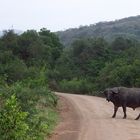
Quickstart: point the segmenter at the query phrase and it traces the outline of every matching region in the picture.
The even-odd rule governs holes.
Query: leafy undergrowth
[[[59,116],[57,111],[56,110],[55,106],[50,107],[47,105],[46,104],[46,100],[45,98],[41,98],[37,106],[37,110],[39,110],[39,117],[42,118],[43,122],[42,120],[42,125],[44,129],[42,132],[39,133],[44,136],[45,136],[46,139],[51,136],[52,132],[53,132],[54,128],[56,125],[58,121]],[[52,99],[51,97],[50,99]]]
[[[47,82],[43,71],[40,71],[40,76],[34,79],[27,79],[23,81],[17,82],[11,85],[8,85],[3,82],[5,84],[1,84],[0,89],[1,100],[0,101],[0,139],[3,140],[43,140],[50,136],[51,133],[53,129],[56,124],[58,116],[57,113],[56,109],[57,101],[58,99],[56,95],[48,89]]]

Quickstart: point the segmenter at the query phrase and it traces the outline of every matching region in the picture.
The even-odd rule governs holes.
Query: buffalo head
[[[118,94],[119,92],[119,88],[115,87],[116,88],[109,88],[104,90],[103,94],[105,95],[106,99],[108,102],[113,100],[114,96]]]

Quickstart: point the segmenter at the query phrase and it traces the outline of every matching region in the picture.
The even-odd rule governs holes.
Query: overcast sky
[[[77,27],[81,25],[87,25],[96,23],[100,21],[108,21],[122,18],[132,16],[140,15],[140,0],[0,0],[0,30],[7,29],[13,28],[21,30],[33,29],[37,29],[38,30],[43,27],[50,29],[48,30],[54,31],[63,30],[69,28]]]

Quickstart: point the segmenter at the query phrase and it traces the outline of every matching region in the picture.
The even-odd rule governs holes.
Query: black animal
[[[115,87],[113,88],[109,88],[104,91],[105,97],[106,95],[106,99],[109,103],[110,100],[114,105],[114,113],[112,117],[113,118],[115,118],[116,114],[117,111],[119,107],[122,107],[123,108],[124,116],[123,118],[125,119],[127,117],[126,112],[126,107],[129,107],[135,110],[135,108],[140,107],[140,88],[133,88],[119,87]],[[139,114],[135,120],[138,120],[140,118],[140,114]]]

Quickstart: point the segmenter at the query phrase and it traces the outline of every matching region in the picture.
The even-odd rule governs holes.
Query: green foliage
[[[84,78],[92,76],[96,76],[99,72],[99,71],[104,65],[104,61],[109,58],[108,57],[107,54],[108,54],[107,50],[108,44],[104,39],[100,38],[96,38],[94,39],[90,39],[78,40],[74,42],[71,48],[72,49],[66,49],[62,55],[60,59],[58,59],[56,67],[56,70],[58,70],[58,77],[61,81],[61,78],[70,80],[74,78],[81,78],[82,75],[86,75],[85,76]],[[94,73],[95,75],[92,74]]]
[[[28,112],[28,117],[27,115],[25,121],[29,128],[25,136],[30,137],[35,140],[39,140],[37,139],[43,140],[46,135],[51,133],[52,128],[56,122],[57,119],[55,118],[52,122],[50,117],[49,119],[50,108],[55,116],[56,114],[56,112],[54,110],[57,104],[58,99],[56,95],[50,91],[46,85],[46,78],[44,78],[44,70],[43,68],[40,72],[39,77],[33,80],[33,79],[21,81],[22,82],[17,82],[9,86],[8,85],[1,87],[2,97],[5,99],[9,100],[10,97],[14,92],[17,98],[16,100],[18,101],[21,108],[20,109],[25,112]],[[13,113],[16,115],[15,111],[10,113],[14,114]],[[8,108],[5,108],[5,111],[8,111]],[[13,119],[16,119],[15,116],[13,116]],[[10,134],[9,138],[12,138]],[[9,118],[5,116],[8,120]],[[10,126],[11,126],[11,124],[7,124]],[[13,122],[13,120],[10,121]],[[12,98],[13,100],[13,95]]]
[[[55,109],[58,99],[56,95],[49,90],[48,81],[48,71],[54,67],[57,60],[62,50],[62,46],[57,37],[54,33],[48,32],[45,28],[39,32],[37,32],[34,30],[29,30],[20,35],[15,34],[13,30],[4,31],[4,35],[0,38],[0,91],[1,95],[0,100],[0,108],[0,139],[5,140],[22,140],[26,139],[37,140],[42,140],[51,133],[53,127],[57,120],[57,117]]]
[[[1,41],[0,45],[1,44],[0,48],[3,50],[12,50],[13,52],[16,51],[16,50],[18,47],[17,41],[18,37],[18,35],[13,32],[15,31],[11,30],[7,30],[9,31],[6,30],[4,32],[3,30],[3,35],[0,40]]]
[[[88,94],[86,93],[91,94],[92,94],[93,89],[93,85],[86,80],[82,79],[81,80],[75,79],[68,81],[67,80],[63,80],[59,83],[60,85],[59,84],[60,89],[64,92],[67,92],[79,94]]]
[[[125,39],[123,37],[120,37],[116,38],[113,42],[111,46],[113,50],[119,53],[122,51],[127,49],[131,47],[132,44],[133,46],[133,40]]]
[[[47,129],[48,127],[47,131],[47,135],[51,135],[52,131],[53,130],[55,126],[57,121],[58,121],[58,114],[54,111],[51,109],[47,111],[46,110],[47,122],[47,127],[48,125]],[[42,124],[42,127],[46,127],[45,124]]]
[[[105,41],[104,39],[100,38],[94,38],[77,40],[72,44],[71,48],[66,48],[59,59],[58,59],[55,71],[57,75],[52,76],[51,78],[57,83],[56,89],[60,90],[67,92],[76,93],[91,94],[91,90],[95,95],[96,93],[92,91],[99,91],[105,89],[103,88],[118,86],[134,87],[135,86],[139,87],[140,75],[139,71],[140,67],[139,68],[140,58],[140,45],[138,41],[134,40],[127,39],[120,37],[118,37],[111,43]],[[83,79],[85,79],[86,83],[83,83]],[[99,95],[98,92],[97,95]],[[93,88],[88,88],[91,87]]]
[[[46,50],[46,54],[47,53],[49,49],[49,54],[46,55],[49,55],[48,60],[49,63],[51,68],[54,68],[55,61],[60,57],[63,47],[59,40],[59,38],[53,33],[52,33],[48,30],[44,28],[42,28],[39,33],[41,41],[42,41],[48,50],[46,48],[45,52]]]
[[[27,139],[27,132],[29,129],[29,127],[27,123],[26,124],[26,119],[28,114],[29,113],[25,112],[22,111],[20,106],[16,99],[15,95],[13,95],[8,99],[7,99],[3,107],[1,108],[0,113],[0,136],[1,140],[11,140],[9,139],[18,140],[23,140]]]
[[[139,72],[140,66],[140,60],[134,60],[131,64],[128,60],[118,59],[112,62],[113,63],[106,64],[106,65],[100,72],[100,74],[96,81],[98,86],[96,86],[100,89],[103,89],[107,87],[120,86],[132,87],[140,85],[138,83],[140,76]]]

